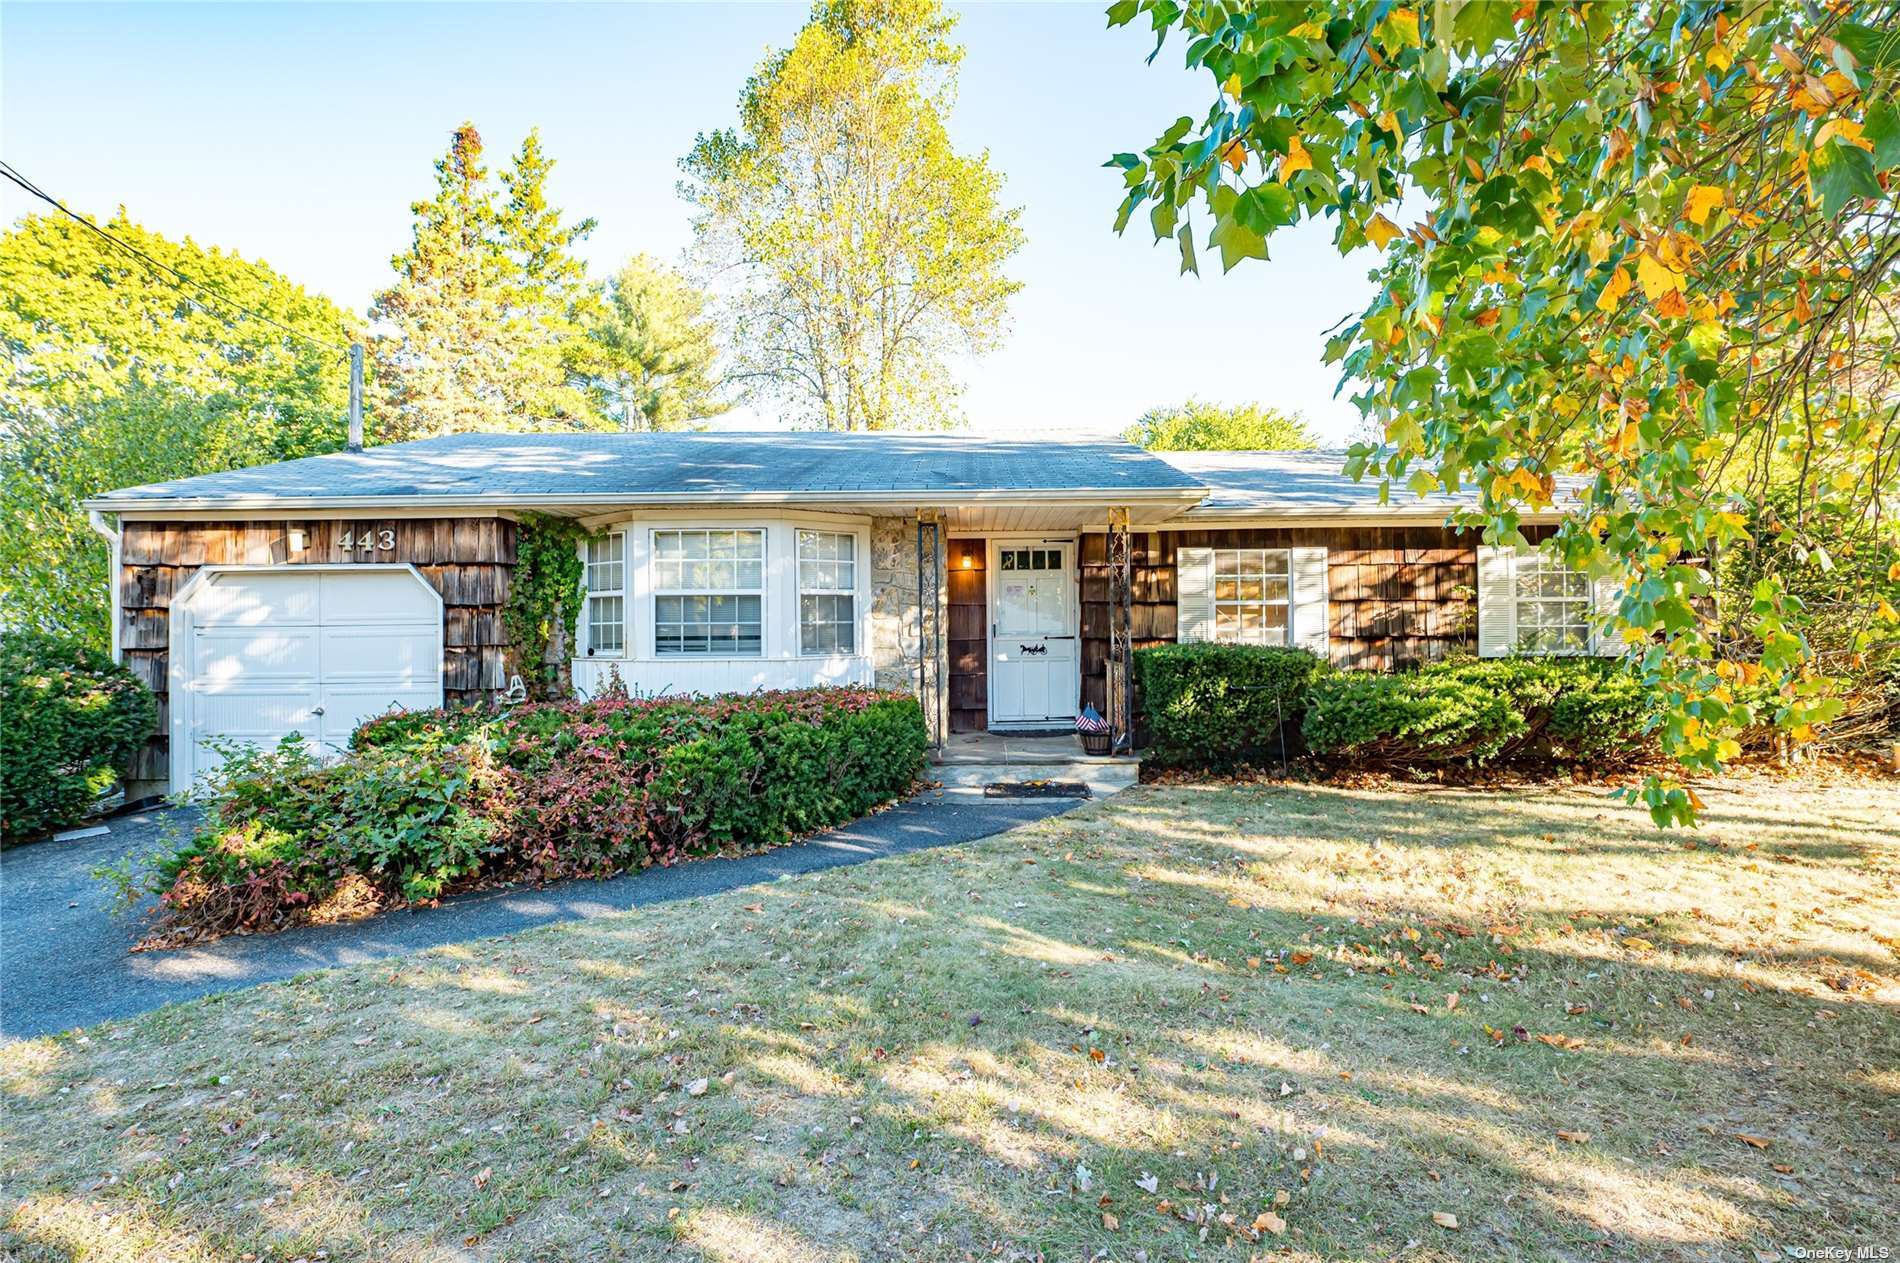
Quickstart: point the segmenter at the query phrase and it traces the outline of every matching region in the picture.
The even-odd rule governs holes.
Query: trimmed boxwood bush
[[[1315,654],[1295,648],[1205,643],[1161,645],[1138,650],[1134,657],[1138,693],[1149,738],[1148,760],[1160,766],[1219,770],[1277,754],[1279,726],[1287,721],[1295,733],[1310,685],[1329,670]]]
[[[125,773],[156,722],[156,701],[140,680],[104,654],[71,641],[34,632],[8,632],[0,643],[0,832],[10,839],[39,834],[81,821]]]
[[[1308,694],[1303,734],[1309,752],[1367,766],[1425,766],[1463,760],[1478,765],[1523,762],[1571,764],[1625,760],[1647,749],[1648,710],[1639,684],[1617,663],[1593,659],[1523,659],[1445,662],[1398,674],[1337,673],[1315,683]]]
[[[430,898],[483,883],[597,876],[734,849],[763,847],[849,821],[909,790],[922,768],[927,741],[921,708],[909,695],[866,690],[812,689],[698,699],[605,697],[588,701],[393,714],[363,725],[342,757],[326,764],[289,742],[277,751],[236,751],[202,794],[208,810],[194,837],[155,869],[160,942],[271,927],[332,915],[339,900],[355,911]]]

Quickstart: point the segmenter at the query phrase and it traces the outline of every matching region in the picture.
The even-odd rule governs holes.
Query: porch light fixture
[[[967,569],[973,568],[973,555],[967,552],[962,555],[961,564],[962,568]]]

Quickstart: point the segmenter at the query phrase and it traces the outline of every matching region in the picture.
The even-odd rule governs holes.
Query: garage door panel
[[[321,575],[321,621],[326,625],[352,625],[433,622],[440,618],[440,608],[433,593],[407,573],[385,572],[375,578],[381,581],[364,582],[362,573],[326,572]]]
[[[315,625],[319,620],[320,593],[316,575],[269,572],[242,575],[242,582],[232,582],[230,576],[213,583],[201,592],[193,605],[197,627],[276,627],[288,625]]]
[[[254,689],[261,684],[289,687],[302,680],[314,687],[321,665],[318,629],[285,628],[251,629],[216,627],[197,630],[194,652],[194,684],[200,691],[242,683]]]
[[[200,774],[220,766],[224,754],[215,748],[216,743],[253,745],[272,749],[294,732],[303,736],[306,745],[315,750],[322,734],[323,717],[316,713],[321,698],[314,678],[304,681],[301,687],[289,682],[238,682],[199,692],[194,699],[193,741],[195,746],[195,767]]]
[[[432,626],[321,628],[320,633],[324,680],[331,683],[384,680],[406,682],[425,680],[433,682],[440,667],[437,657],[438,631]]]

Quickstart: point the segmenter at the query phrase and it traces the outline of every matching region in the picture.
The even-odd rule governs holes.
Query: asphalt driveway
[[[42,841],[0,852],[0,1038],[30,1037],[139,1013],[177,1001],[288,977],[311,970],[404,955],[439,945],[704,895],[897,854],[972,840],[1073,808],[1078,799],[990,800],[927,792],[853,825],[764,853],[636,872],[605,880],[476,893],[445,901],[440,907],[396,912],[353,924],[300,927],[280,934],[227,938],[199,948],[131,954],[139,927],[127,918],[111,916],[111,891],[90,873],[99,866],[154,849],[190,818],[177,810],[162,810],[116,818],[108,835],[66,842]]]

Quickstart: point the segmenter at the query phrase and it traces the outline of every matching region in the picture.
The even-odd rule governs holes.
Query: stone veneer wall
[[[927,653],[936,656],[937,705],[934,714],[927,714],[933,738],[940,739],[947,729],[948,663],[947,657],[948,617],[946,586],[941,581],[947,561],[945,549],[947,529],[939,527],[937,571],[940,585],[932,596],[937,604],[936,635],[929,645],[920,644],[918,622],[919,594],[917,558],[917,521],[910,517],[874,517],[871,526],[871,585],[872,659],[877,687],[917,693],[920,662]]]

